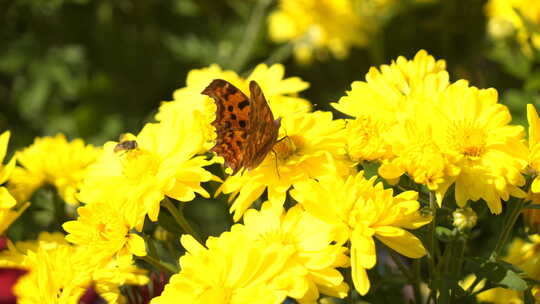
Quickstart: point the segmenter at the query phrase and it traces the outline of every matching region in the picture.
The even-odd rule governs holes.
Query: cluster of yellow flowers
[[[423,184],[436,193],[440,204],[448,188],[454,183],[457,204],[462,207],[470,200],[475,201],[482,199],[486,201],[491,211],[496,214],[502,212],[501,200],[508,200],[509,196],[524,197],[525,193],[519,187],[526,183],[522,174],[527,166],[528,148],[523,144],[524,130],[521,126],[509,125],[511,118],[508,108],[498,103],[496,90],[471,87],[464,79],[450,84],[444,61],[436,61],[424,51],[419,51],[411,62],[401,56],[390,65],[384,65],[379,69],[371,68],[364,82],[353,82],[351,90],[334,105],[337,110],[356,118],[348,124],[349,133],[357,131],[360,125],[363,131],[359,137],[348,140],[348,155],[359,162],[376,160],[382,162],[378,174],[390,181],[395,181],[406,172],[416,183]]]
[[[310,102],[297,96],[310,85],[297,77],[286,78],[283,65],[258,65],[246,79],[214,65],[188,73],[185,87],[174,92],[173,101],[163,102],[153,122],[146,124],[138,134],[125,134],[121,141],[137,143],[123,147],[116,142],[108,142],[98,148],[86,145],[79,139],[68,142],[63,135],[39,138],[29,147],[18,152],[7,164],[0,167],[0,192],[0,236],[28,206],[33,192],[44,184],[52,185],[69,206],[77,206],[77,216],[61,225],[67,233],[41,233],[37,240],[11,243],[0,254],[0,267],[20,267],[30,272],[17,283],[14,292],[21,303],[75,303],[90,286],[111,304],[126,301],[119,288],[125,284],[147,284],[146,272],[133,262],[155,252],[147,248],[141,232],[145,226],[157,221],[162,204],[174,213],[175,204],[190,202],[197,196],[228,195],[235,224],[220,236],[208,238],[204,244],[189,234],[182,235],[181,244],[186,252],[179,260],[180,271],[171,277],[163,292],[151,303],[281,303],[288,297],[303,303],[315,303],[321,294],[344,299],[352,287],[363,296],[371,290],[368,271],[377,264],[376,239],[392,250],[416,260],[427,254],[420,239],[410,232],[432,222],[432,214],[420,211],[419,193],[398,185],[403,174],[430,191],[441,205],[449,188],[453,185],[457,204],[464,208],[469,201],[484,199],[492,213],[499,213],[510,196],[524,198],[525,172],[540,172],[540,120],[533,106],[528,107],[530,128],[529,147],[524,144],[524,128],[510,124],[511,117],[507,107],[498,103],[495,89],[478,89],[461,80],[451,83],[443,61],[435,59],[422,50],[411,60],[401,57],[390,64],[370,69],[364,81],[353,81],[351,90],[332,106],[352,119],[333,119],[331,112],[312,111]],[[261,87],[275,116],[281,118],[280,140],[257,168],[224,178],[209,171],[209,165],[224,162],[221,158],[207,153],[215,141],[215,133],[211,123],[215,118],[216,106],[212,99],[199,93],[215,78],[223,78],[245,92],[250,81],[255,79]],[[379,163],[378,174],[396,188],[385,188],[377,176],[369,177],[357,168],[368,162]],[[9,132],[0,135],[0,157],[6,155]],[[209,193],[205,182],[222,183],[216,193]],[[350,268],[351,287],[338,268]],[[539,270],[536,263],[526,270],[535,279]],[[532,192],[540,193],[539,177],[532,184]],[[346,1],[328,2],[327,5],[344,5]],[[255,201],[260,208],[252,208]]]
[[[304,63],[310,62],[313,58],[324,59],[329,51],[335,58],[346,58],[352,46],[366,46],[374,33],[378,30],[379,26],[398,2],[394,0],[324,0],[320,1],[312,0],[280,0],[277,9],[271,13],[268,19],[270,38],[276,42],[292,42],[294,50],[294,54],[297,60]]]
[[[494,39],[503,39],[509,37],[514,37],[521,46],[526,55],[533,56],[533,49],[540,50],[540,34],[537,29],[540,24],[540,2],[532,0],[489,0],[485,8],[487,17],[489,18],[488,25],[488,32]]]

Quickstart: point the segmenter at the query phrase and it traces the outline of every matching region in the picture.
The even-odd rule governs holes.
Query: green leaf
[[[540,71],[534,71],[526,80],[524,87],[525,90],[530,91],[536,91],[540,90]]]
[[[380,167],[380,164],[375,162],[365,162],[361,164],[364,170],[364,176],[368,179],[372,177],[373,176],[377,176],[378,172],[378,168]]]
[[[518,291],[523,291],[527,289],[527,284],[518,274],[511,270],[507,270],[506,274],[503,279],[499,282],[499,284],[503,285],[507,288]]]
[[[514,76],[519,78],[524,79],[528,78],[532,65],[531,59],[526,56],[521,49],[520,45],[514,42],[510,41],[500,41],[495,44],[492,50],[488,56],[495,60],[500,62],[505,70],[510,74]]]
[[[505,288],[520,291],[526,290],[528,285],[526,281],[519,275],[522,271],[514,265],[503,261],[498,261],[494,262],[483,258],[476,257],[468,260],[471,264],[471,267],[474,273],[480,278],[485,278],[490,282]]]

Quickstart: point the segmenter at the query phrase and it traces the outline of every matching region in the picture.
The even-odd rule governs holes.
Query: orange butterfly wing
[[[274,120],[274,117],[260,87],[255,81],[250,81],[250,88],[251,100],[253,104],[251,108],[250,119],[250,129],[248,135],[248,144],[246,148],[244,166],[249,170],[256,168],[261,163],[277,141],[281,120],[281,119]]]
[[[212,123],[217,132],[216,145],[210,150],[225,158],[225,165],[231,168],[234,174],[243,168],[250,170],[255,168],[260,164],[276,142],[280,125],[280,120],[274,120],[273,115],[260,88],[255,81],[250,81],[251,101],[241,91],[225,80],[215,78],[202,93],[213,98],[217,106],[216,118]]]

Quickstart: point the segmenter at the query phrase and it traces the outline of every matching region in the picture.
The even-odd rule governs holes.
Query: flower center
[[[137,180],[142,178],[145,176],[155,176],[158,172],[160,161],[153,155],[149,152],[141,149],[127,151],[126,153],[122,158],[123,174],[129,179],[133,179]]]
[[[105,223],[101,222],[96,226],[98,233],[99,231],[99,236],[104,240],[108,241],[109,239],[107,235],[107,225]]]
[[[301,136],[295,135],[290,135],[292,136],[287,136],[281,139],[274,145],[273,149],[277,155],[279,159],[283,160],[287,159],[291,156],[296,153],[304,147],[304,140]]]
[[[355,120],[348,122],[347,127],[348,134],[347,145],[347,152],[352,161],[358,161],[367,160],[369,161],[374,160],[380,157],[384,154],[384,142],[382,139],[381,135],[384,131],[385,127],[383,123],[374,120],[367,116],[365,117],[360,117]]]
[[[486,134],[485,130],[471,122],[463,122],[460,124],[456,124],[453,129],[449,131],[450,142],[452,147],[460,153],[465,156],[471,158],[476,158],[482,156],[485,151],[486,141],[487,134]]]

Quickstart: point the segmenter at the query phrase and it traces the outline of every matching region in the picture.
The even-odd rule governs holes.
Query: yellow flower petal
[[[7,209],[11,208],[15,206],[17,202],[15,199],[8,191],[5,187],[0,187],[0,209]]]
[[[0,136],[0,163],[2,163],[5,157],[7,151],[8,143],[10,136],[10,131],[4,131]]]
[[[423,245],[419,239],[411,233],[403,229],[392,227],[387,226],[385,227],[377,227],[375,236],[382,242],[399,253],[405,256],[412,258],[419,258],[425,255],[426,251]]]
[[[147,254],[144,239],[138,235],[133,233],[132,233],[128,236],[128,240],[127,245],[129,251],[133,254],[137,256],[144,256]]]

